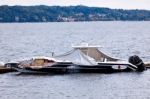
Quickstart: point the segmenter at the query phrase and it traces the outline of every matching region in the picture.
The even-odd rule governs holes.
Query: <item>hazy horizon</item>
[[[131,9],[121,8],[116,8],[104,7],[94,6],[80,5],[44,5],[40,4],[42,5],[0,5],[1,6],[26,6],[24,7],[33,6],[50,6],[48,7],[57,6],[64,7],[77,6],[81,6],[92,7],[103,8],[116,9],[130,10],[146,10],[150,11],[150,9],[133,9],[135,8]]]
[[[66,0],[39,0],[38,1],[34,0],[24,0],[26,1],[20,0],[2,0],[0,3],[0,5],[5,5],[12,6],[16,5],[25,6],[32,6],[39,5],[54,6],[71,6],[82,5],[92,7],[103,7],[115,9],[137,9],[150,10],[150,8],[149,3],[150,5],[150,0],[140,0],[142,1],[136,0],[106,0],[108,1],[104,0],[98,0],[100,1],[94,0],[83,0],[85,1],[78,0],[74,1]]]

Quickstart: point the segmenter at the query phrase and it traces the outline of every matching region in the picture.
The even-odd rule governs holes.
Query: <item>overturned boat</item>
[[[103,53],[98,49],[101,46],[90,46],[86,44],[87,45],[73,46],[73,50],[70,51],[61,55],[51,57],[36,57],[26,60],[20,61],[15,65],[12,66],[14,69],[22,73],[74,73],[78,72],[83,73],[90,73],[88,72],[97,73],[110,73],[114,72],[133,71],[141,71],[145,70],[145,67],[143,61],[137,56],[132,56],[129,58],[129,62],[127,61],[123,61],[119,59],[110,57]]]
[[[57,60],[53,58],[40,56],[41,57],[34,57],[20,61],[16,62],[16,65],[15,63],[7,64],[7,67],[10,67],[22,73],[62,73],[66,72],[66,67],[70,66],[71,64],[72,66],[72,62],[67,61],[63,61]]]

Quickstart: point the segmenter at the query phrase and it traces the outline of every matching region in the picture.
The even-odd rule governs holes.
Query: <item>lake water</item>
[[[71,46],[73,44],[78,44],[84,42],[91,44],[101,45],[102,46],[101,50],[111,56],[123,59],[128,60],[128,57],[135,54],[140,56],[144,61],[150,61],[150,22],[118,22],[112,21],[110,22],[88,22],[50,23],[4,23],[0,24],[0,61],[8,62],[9,61],[27,57],[38,56],[51,56],[51,52],[55,52],[55,56],[56,55],[63,53],[72,49]],[[57,99],[106,99],[150,99],[150,69],[141,73],[125,73],[103,74],[76,74],[54,75],[19,75],[18,73],[14,73],[0,74],[0,99]]]

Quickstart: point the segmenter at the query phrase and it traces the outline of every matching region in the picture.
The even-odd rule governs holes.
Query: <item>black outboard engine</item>
[[[129,63],[130,63],[137,66],[138,70],[137,68],[137,71],[144,71],[146,69],[144,64],[142,60],[143,59],[138,58],[140,57],[136,55],[132,56],[130,56],[129,59]]]

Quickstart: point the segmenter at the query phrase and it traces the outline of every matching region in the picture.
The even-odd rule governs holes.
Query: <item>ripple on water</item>
[[[114,57],[118,57],[124,59],[128,59],[128,57],[134,54],[138,54],[145,61],[150,60],[149,52],[150,46],[149,47],[150,39],[150,35],[149,22],[77,22],[63,23],[24,23],[4,24],[0,24],[0,61],[7,61],[17,59],[19,59],[23,57],[40,56],[40,55],[51,56],[51,52],[55,51],[55,54],[60,54],[65,52],[71,50],[71,44],[77,44],[83,42],[94,44],[99,44],[102,46],[101,50],[110,55]],[[125,73],[103,74],[77,74],[55,75],[25,75],[14,73],[0,74],[0,99],[12,99],[12,97],[15,99],[78,99],[128,99],[150,99],[150,90],[150,71],[148,70],[141,73]]]

